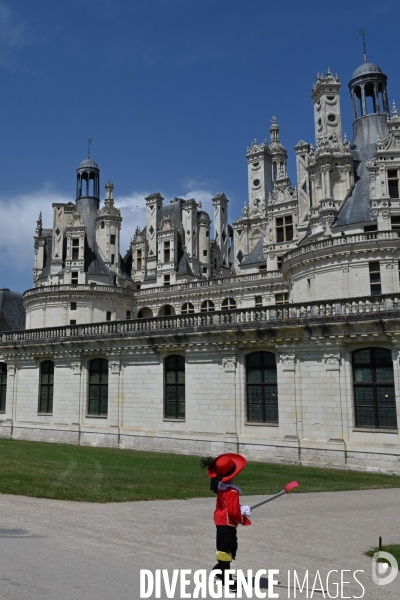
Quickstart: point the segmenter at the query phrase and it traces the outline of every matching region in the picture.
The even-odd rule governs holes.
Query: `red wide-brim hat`
[[[225,482],[230,480],[238,474],[247,464],[247,459],[242,455],[234,453],[227,453],[220,455],[215,459],[213,464],[207,470],[207,474],[209,478],[219,477],[219,481]]]

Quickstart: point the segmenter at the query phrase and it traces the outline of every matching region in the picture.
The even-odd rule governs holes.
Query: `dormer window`
[[[396,169],[389,169],[388,172],[388,183],[389,197],[392,198],[399,198],[399,183],[398,170]]]
[[[287,241],[291,241],[293,238],[293,222],[292,217],[293,216],[289,215],[284,217],[276,218],[276,239],[277,243],[279,243]]]
[[[164,262],[170,262],[170,241],[165,241],[164,244]]]

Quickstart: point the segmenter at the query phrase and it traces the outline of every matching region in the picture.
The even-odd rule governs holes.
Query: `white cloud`
[[[25,46],[29,43],[25,24],[18,20],[16,16],[12,12],[6,5],[0,3],[0,64],[4,67],[9,67],[13,61],[13,51],[17,48]]]

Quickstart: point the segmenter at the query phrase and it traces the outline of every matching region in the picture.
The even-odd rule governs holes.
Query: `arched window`
[[[211,312],[215,311],[215,307],[214,303],[210,300],[207,300],[203,302],[201,306],[200,312]]]
[[[235,299],[231,298],[227,298],[223,300],[221,307],[222,310],[228,310],[235,309],[236,307],[236,303]]]
[[[353,377],[356,427],[377,428],[397,428],[397,422],[392,355],[391,351],[383,348],[368,348],[353,352]]]
[[[158,316],[171,316],[175,315],[175,310],[173,306],[168,304],[161,307],[158,313]]]
[[[48,360],[40,363],[40,379],[39,402],[39,406],[38,413],[53,413],[53,399],[54,377],[54,365],[53,361]]]
[[[151,318],[153,315],[153,313],[151,309],[147,307],[143,307],[143,308],[139,310],[138,314],[138,318],[140,319],[145,318]]]
[[[258,352],[247,355],[246,360],[247,390],[247,416],[249,422],[278,423],[278,401],[277,378],[276,358],[275,354],[268,352]]]
[[[5,412],[6,406],[6,400],[7,380],[7,367],[6,363],[0,363],[0,412]]]
[[[165,358],[165,391],[164,414],[165,418],[180,419],[185,419],[185,357],[178,355],[173,355]]]
[[[193,314],[195,311],[194,306],[192,303],[188,302],[183,305],[181,310],[181,314]]]
[[[101,358],[90,360],[89,367],[89,398],[88,415],[101,415],[106,416],[108,411],[108,360]]]

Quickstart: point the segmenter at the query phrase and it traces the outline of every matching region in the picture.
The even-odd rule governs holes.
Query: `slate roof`
[[[22,294],[15,292],[13,292],[6,288],[0,289],[0,331],[21,330],[25,329],[25,311],[22,302]]]
[[[184,276],[186,275],[191,276],[195,276],[190,266],[189,260],[186,252],[184,252],[179,262],[177,271],[177,275],[180,276]]]
[[[262,236],[257,243],[253,249],[243,260],[240,265],[241,267],[254,264],[265,263],[266,260],[263,253],[263,244],[264,238]]]
[[[332,225],[333,228],[337,228],[352,224],[375,221],[370,212],[370,198],[369,175],[366,164],[376,154],[376,143],[379,138],[384,138],[388,132],[387,119],[386,115],[374,114],[359,119],[355,123],[355,133],[354,138],[351,144],[351,154],[353,155],[355,178],[355,185],[349,197],[345,202]]]

